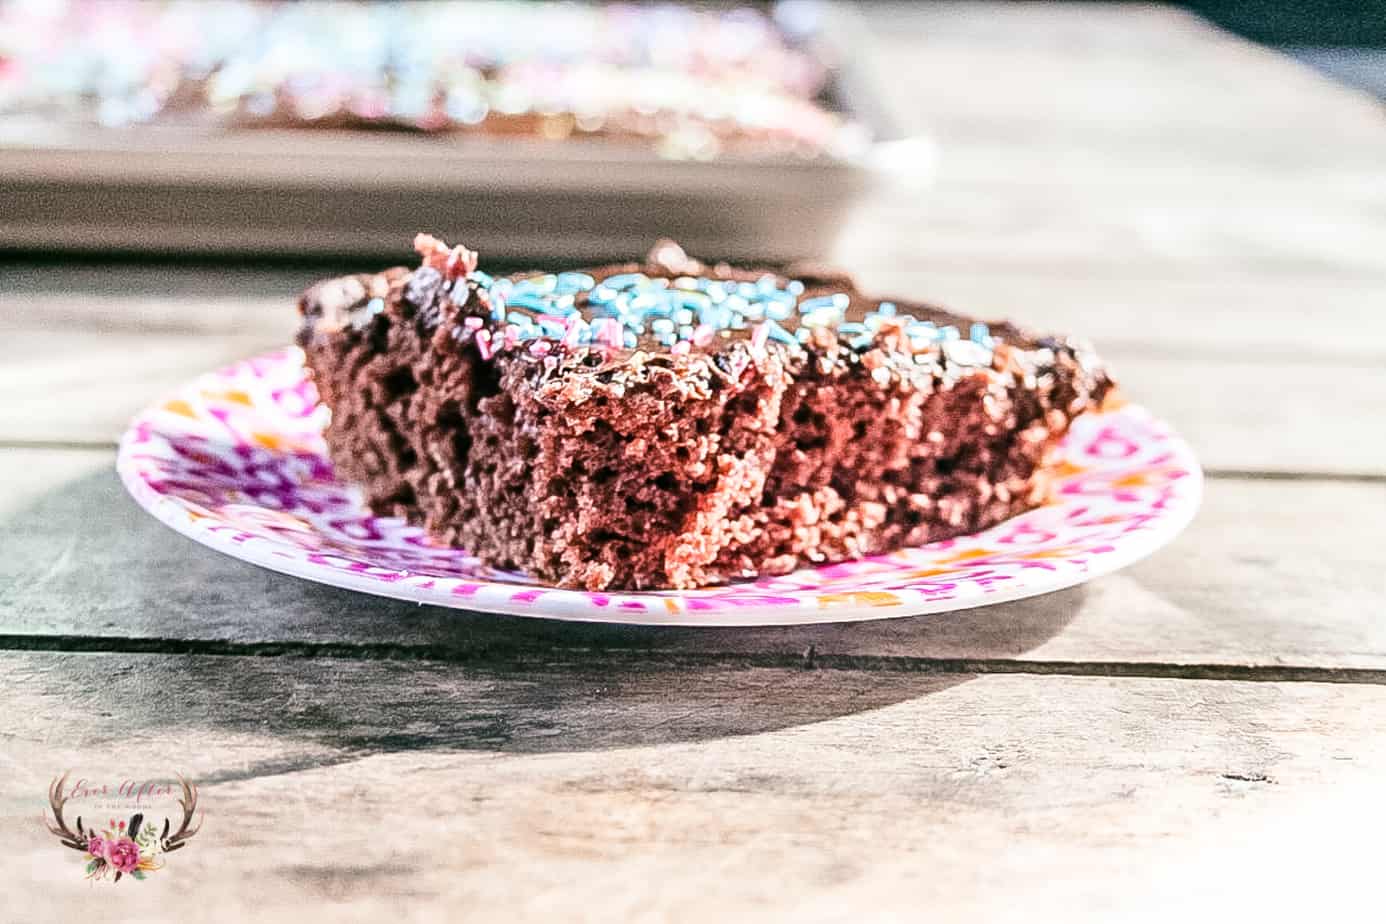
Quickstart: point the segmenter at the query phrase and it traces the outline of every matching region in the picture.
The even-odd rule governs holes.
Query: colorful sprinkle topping
[[[468,317],[463,328],[474,335],[484,358],[498,349],[528,342],[531,355],[545,356],[557,345],[572,348],[583,346],[615,350],[633,349],[645,338],[679,356],[740,332],[754,351],[762,351],[772,342],[794,347],[809,343],[818,328],[838,333],[854,350],[870,349],[883,329],[903,332],[913,352],[940,351],[952,362],[964,365],[990,365],[996,341],[985,323],[972,323],[965,339],[959,329],[901,313],[893,302],[881,302],[859,322],[846,320],[852,298],[844,291],[804,298],[805,285],[796,279],[785,282],[768,273],[751,282],[683,275],[670,279],[637,272],[618,274],[599,280],[584,272],[549,273],[520,279],[495,278],[476,269],[476,254],[461,246],[453,247],[423,233],[414,242],[425,264],[450,279],[476,286],[496,331],[487,332],[480,318]]]
[[[521,341],[549,338],[569,347],[596,346],[613,349],[634,348],[641,338],[648,338],[680,355],[695,347],[705,347],[731,332],[748,331],[752,349],[761,350],[770,342],[791,345],[807,344],[815,328],[826,328],[847,336],[854,349],[869,349],[884,324],[902,329],[915,349],[959,343],[945,351],[950,360],[967,365],[990,365],[995,339],[985,324],[973,323],[965,340],[958,329],[900,313],[895,303],[883,302],[859,323],[845,320],[851,297],[842,292],[801,299],[805,287],[798,280],[781,284],[769,274],[753,282],[738,282],[701,277],[652,278],[642,273],[617,274],[599,282],[588,274],[572,272],[537,276],[517,281],[470,276],[489,295],[495,320],[505,322],[507,333]],[[579,296],[585,295],[587,304],[579,308]]]
[[[706,347],[722,332],[750,330],[753,340],[770,338],[787,344],[797,341],[779,322],[809,312],[838,311],[846,308],[847,295],[798,302],[805,287],[795,280],[780,288],[775,276],[765,275],[755,282],[735,282],[704,277],[652,278],[642,273],[617,274],[599,282],[586,273],[568,272],[513,280],[472,277],[486,292],[493,309],[493,319],[514,327],[520,340],[555,338],[570,346],[591,345],[632,349],[643,336],[667,348],[683,342]],[[584,309],[578,307],[578,296],[586,296]],[[757,334],[758,325],[768,325],[764,334]]]

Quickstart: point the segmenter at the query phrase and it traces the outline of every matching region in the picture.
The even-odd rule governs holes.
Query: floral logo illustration
[[[180,775],[177,779],[181,794],[175,798],[183,816],[175,831],[171,817],[164,817],[161,829],[141,809],[150,797],[173,794],[172,784],[137,783],[123,782],[113,792],[137,808],[126,821],[110,817],[107,825],[85,824],[80,814],[75,817],[75,826],[70,829],[64,815],[67,804],[74,797],[108,796],[113,793],[108,785],[89,786],[84,779],[70,789],[66,786],[70,773],[65,773],[51,783],[48,802],[54,819],[50,822],[45,814],[45,824],[64,846],[83,853],[86,859],[85,872],[88,879],[103,880],[110,876],[115,883],[126,877],[143,881],[149,873],[164,868],[164,855],[183,848],[202,826],[200,816],[196,825],[192,824],[197,807],[197,787]]]

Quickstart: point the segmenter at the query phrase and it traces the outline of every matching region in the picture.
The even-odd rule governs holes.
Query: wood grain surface
[[[836,254],[870,286],[1091,338],[1132,395],[1185,433],[1210,472],[1204,509],[1179,541],[1124,572],[1040,599],[950,614],[851,625],[731,631],[570,625],[422,607],[353,594],[262,571],[199,547],[141,514],[117,484],[111,448],[127,418],[150,400],[212,366],[287,342],[295,293],[315,277],[346,268],[0,262],[0,834],[8,848],[0,920],[293,921],[604,921],[1227,920],[1359,917],[1376,894],[1374,834],[1386,820],[1386,627],[1386,122],[1379,104],[1167,7],[1134,5],[873,4],[874,58],[896,106],[938,142],[933,184],[881,192],[844,229]],[[202,783],[205,828],[157,877],[112,888],[82,882],[78,860],[37,823],[48,781],[67,767],[92,776],[187,773]]]
[[[1371,893],[1375,860],[1363,835],[1386,819],[1379,781],[1386,764],[1379,727],[1386,691],[1372,685],[1051,677],[930,677],[855,671],[663,667],[595,670],[580,660],[558,669],[475,669],[452,665],[115,655],[13,654],[0,660],[0,688],[12,712],[0,826],[11,851],[9,908],[47,911],[99,903],[105,915],[197,922],[229,919],[228,909],[253,910],[257,920],[524,920],[1039,920],[1199,920],[1347,912]],[[156,876],[134,888],[98,889],[80,882],[75,859],[36,823],[34,805],[55,767],[98,776],[110,764],[160,775],[171,761],[203,781],[204,830]]]

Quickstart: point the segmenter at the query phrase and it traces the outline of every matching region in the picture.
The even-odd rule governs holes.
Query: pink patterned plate
[[[117,469],[138,504],[178,532],[234,557],[298,577],[379,595],[470,610],[584,621],[717,626],[832,622],[940,612],[1008,601],[1069,587],[1135,562],[1170,541],[1192,518],[1200,501],[1202,473],[1189,447],[1151,414],[1134,406],[1079,419],[1061,446],[1061,467],[1050,504],[981,533],[854,562],[804,569],[789,575],[694,591],[592,593],[541,586],[524,576],[489,569],[463,551],[432,544],[419,530],[397,519],[371,516],[356,488],[335,479],[321,434],[325,419],[296,347],[241,362],[203,377],[136,417],[121,441]]]

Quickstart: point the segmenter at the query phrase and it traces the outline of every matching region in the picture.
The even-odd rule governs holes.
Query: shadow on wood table
[[[365,754],[420,749],[474,749],[525,752],[598,750],[750,734],[821,722],[928,695],[974,678],[965,663],[935,657],[963,646],[981,657],[1022,654],[1055,636],[1078,609],[1084,592],[1078,588],[1034,601],[935,616],[847,624],[734,630],[585,624],[498,616],[423,606],[339,590],[256,568],[195,544],[154,521],[128,500],[113,470],[104,465],[0,519],[0,534],[23,538],[0,565],[0,585],[12,588],[0,602],[4,648],[61,652],[47,667],[46,684],[68,715],[65,727],[79,740],[100,739],[114,714],[123,733],[159,729],[283,735],[353,759]]]

